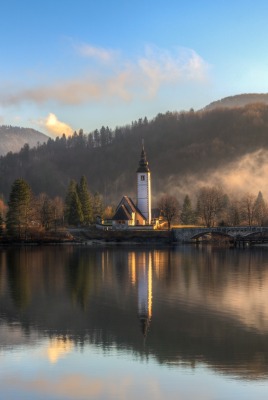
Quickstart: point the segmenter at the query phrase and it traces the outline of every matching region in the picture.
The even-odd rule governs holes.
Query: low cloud
[[[69,136],[73,134],[73,130],[70,126],[63,122],[59,121],[55,114],[51,113],[47,116],[47,117],[44,122],[40,124],[45,127],[49,133],[53,135],[54,137],[61,136],[64,132],[66,136]]]
[[[18,90],[9,88],[8,93],[3,89],[0,96],[0,104],[3,106],[16,105],[25,102],[31,102],[36,104],[40,104],[46,102],[55,102],[61,104],[79,105],[87,102],[118,98],[124,101],[129,101],[133,99],[156,96],[161,87],[179,85],[186,82],[195,82],[199,84],[207,81],[208,77],[208,65],[195,51],[188,49],[175,49],[172,51],[158,48],[154,46],[147,47],[144,55],[140,56],[133,60],[118,57],[116,65],[108,69],[102,65],[103,61],[108,62],[114,58],[114,54],[112,51],[83,44],[79,50],[82,55],[98,60],[97,65],[89,65],[89,72],[83,76],[78,78],[74,77],[64,81],[53,82],[45,86],[41,85],[35,87]]]
[[[163,188],[163,191],[171,193],[175,195],[182,200],[187,193],[194,198],[199,188],[203,186],[220,186],[228,195],[240,197],[247,193],[251,193],[257,197],[259,190],[263,193],[264,198],[268,201],[268,190],[267,186],[268,166],[268,150],[261,149],[244,155],[235,161],[218,168],[214,171],[210,172],[207,171],[202,174],[189,174],[182,178],[174,175],[170,177],[167,183]],[[181,182],[178,187],[177,182]]]

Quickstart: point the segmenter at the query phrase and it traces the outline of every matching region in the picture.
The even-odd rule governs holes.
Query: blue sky
[[[103,125],[113,127],[123,125],[144,116],[152,118],[159,112],[199,109],[212,101],[234,94],[254,92],[263,93],[268,91],[268,2],[259,0],[254,1],[244,0],[191,0],[187,1],[177,0],[110,1],[58,0],[50,1],[10,0],[1,4],[0,45],[0,124],[15,125],[35,128],[53,136],[64,132],[68,134],[81,128],[87,133]]]

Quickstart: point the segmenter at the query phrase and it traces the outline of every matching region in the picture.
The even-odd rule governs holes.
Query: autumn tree
[[[163,216],[166,220],[168,224],[168,228],[170,231],[171,224],[174,219],[179,216],[179,209],[180,209],[178,200],[173,196],[171,195],[163,195],[159,201],[158,206],[160,209]]]
[[[29,224],[29,219],[31,212],[31,202],[32,196],[30,187],[26,181],[22,179],[16,179],[13,183],[10,194],[8,204],[8,209],[6,221],[6,225],[7,231],[9,235],[14,236],[21,238],[26,236]]]
[[[204,222],[207,227],[211,227],[215,225],[217,218],[219,218],[220,214],[224,207],[225,197],[221,189],[216,187],[210,187],[206,186],[199,189],[197,196],[197,214]]]

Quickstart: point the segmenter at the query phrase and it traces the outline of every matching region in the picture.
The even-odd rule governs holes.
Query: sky
[[[268,2],[264,0],[134,0],[97,0],[45,0],[10,0],[1,3],[0,46],[0,124],[34,128],[53,137],[72,134],[74,130],[83,129],[86,134],[104,125],[113,128],[127,124],[140,118],[152,119],[159,113],[202,108],[211,102],[227,96],[243,93],[268,93]]]

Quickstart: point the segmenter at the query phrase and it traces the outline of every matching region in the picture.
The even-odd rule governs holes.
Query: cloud
[[[95,47],[89,44],[84,43],[75,47],[79,54],[84,57],[93,58],[105,63],[110,62],[116,57],[117,53],[116,51],[106,49],[99,47]]]
[[[64,132],[66,136],[69,136],[73,134],[73,130],[70,126],[65,123],[58,120],[55,114],[51,113],[50,113],[45,120],[46,121],[41,121],[41,125],[46,127],[49,133],[56,137],[57,136],[61,136]]]
[[[194,50],[188,49],[176,49],[172,52],[154,47],[147,47],[145,57],[141,57],[138,62],[140,69],[146,79],[146,83],[150,94],[155,95],[160,86],[165,83],[172,84],[176,84],[187,81],[206,82],[207,80],[209,66]]]
[[[187,82],[194,82],[199,84],[207,81],[209,66],[194,50],[188,49],[179,49],[167,50],[158,48],[154,46],[147,46],[145,54],[132,60],[130,59],[118,58],[116,65],[108,69],[102,65],[103,61],[108,62],[115,56],[112,51],[83,44],[80,48],[80,53],[85,55],[98,61],[96,65],[91,65],[87,74],[77,77],[73,77],[67,80],[58,80],[45,86],[42,85],[18,90],[17,88],[10,89],[6,91],[2,88],[0,96],[0,105],[4,106],[15,105],[26,102],[30,102],[36,104],[40,104],[51,101],[59,104],[78,105],[92,101],[97,102],[109,99],[113,100],[118,98],[124,101],[129,101],[133,99],[156,96],[160,90],[168,85],[173,88],[177,85]]]

